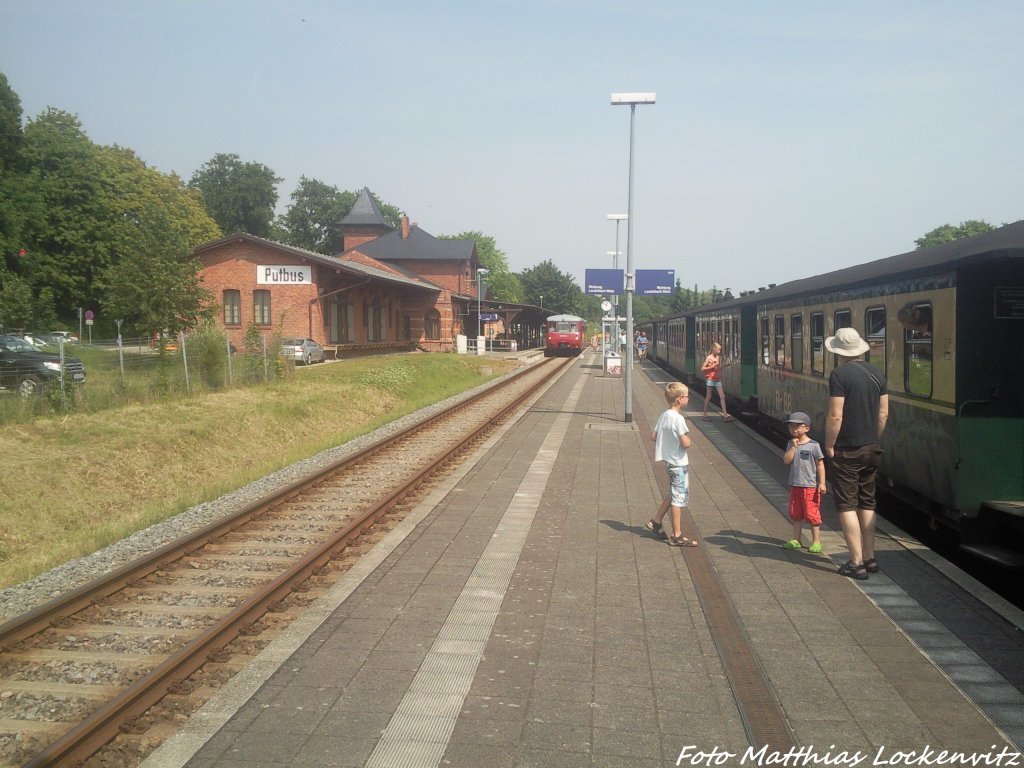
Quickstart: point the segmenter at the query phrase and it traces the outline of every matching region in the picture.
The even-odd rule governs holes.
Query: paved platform
[[[700,753],[733,754],[717,765],[768,764],[769,755],[747,755],[749,732],[688,566],[698,550],[672,549],[642,528],[662,501],[663,470],[652,465],[647,430],[665,406],[657,384],[665,375],[653,366],[636,366],[634,420],[624,424],[624,381],[603,375],[599,358],[587,353],[522,416],[481,449],[478,461],[427,500],[335,588],[145,763],[149,766],[540,766],[655,766],[712,764]],[[912,764],[895,752],[954,749],[991,760],[1024,747],[1024,634],[1010,622],[940,571],[899,533],[880,537],[878,559],[885,573],[856,583],[834,573],[846,549],[827,515],[823,556],[781,549],[791,527],[781,512],[787,494],[781,454],[739,425],[693,419],[703,404],[695,395],[687,417],[692,430],[690,530],[701,542],[794,739],[809,760],[778,765],[852,765],[858,751],[864,765]],[[992,604],[1020,623],[1020,615],[993,599]]]

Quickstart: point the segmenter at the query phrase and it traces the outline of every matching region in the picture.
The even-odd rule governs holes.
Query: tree
[[[518,277],[509,270],[505,253],[497,248],[495,239],[478,231],[466,231],[453,235],[440,235],[439,239],[474,240],[479,265],[489,270],[486,280],[488,298],[495,301],[514,303],[522,303],[523,287]]]
[[[915,241],[918,249],[930,247],[995,230],[995,226],[983,220],[967,220],[956,226],[945,224],[927,233]]]
[[[337,188],[315,179],[302,176],[296,189],[291,195],[291,202],[285,214],[277,220],[278,236],[281,241],[291,246],[327,255],[342,251],[343,236],[341,222],[358,199],[355,192],[340,192]]]
[[[561,272],[549,259],[533,267],[525,270],[518,275],[523,288],[524,301],[531,304],[542,306],[553,314],[578,314],[583,305],[583,293],[570,275]]]
[[[33,300],[30,286],[18,276],[11,273],[5,273],[0,288],[0,326],[5,329],[14,328],[27,328],[31,325],[33,314]]]
[[[203,209],[197,194],[185,186],[177,176],[163,174],[145,167],[129,152],[120,150],[126,176],[121,183],[121,188],[132,193],[126,199],[111,238],[113,252],[106,267],[97,275],[96,284],[105,315],[125,320],[140,333],[165,329],[173,331],[194,327],[214,310],[212,297],[201,287],[198,274],[200,265],[191,255],[198,245],[218,236],[220,231]]]
[[[0,176],[13,169],[17,158],[22,132],[22,109],[19,96],[11,89],[6,76],[0,72]]]
[[[219,153],[193,174],[188,186],[200,190],[207,211],[226,235],[242,232],[266,238],[271,236],[274,219],[274,210],[277,203],[277,186],[282,180],[268,167],[255,162],[243,163],[238,155]]]

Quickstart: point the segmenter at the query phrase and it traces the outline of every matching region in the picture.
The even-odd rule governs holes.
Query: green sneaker
[[[822,546],[820,542],[816,542],[811,544],[808,548],[808,552],[817,554],[822,552]]]
[[[793,539],[786,542],[783,546],[786,549],[793,550],[800,549],[802,545],[799,540]]]

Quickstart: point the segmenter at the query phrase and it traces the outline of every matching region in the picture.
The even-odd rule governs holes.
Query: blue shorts
[[[719,380],[706,379],[706,387],[716,387],[721,388],[723,383]]]
[[[666,468],[670,481],[670,502],[672,506],[683,507],[688,507],[688,466],[684,465],[671,465],[666,463]]]

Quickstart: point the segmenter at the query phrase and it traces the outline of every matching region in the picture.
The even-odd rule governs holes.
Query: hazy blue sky
[[[977,218],[999,225],[1024,218],[1024,4],[1018,0],[834,0],[830,2],[691,2],[687,0],[491,1],[165,0],[0,0],[0,65],[31,118],[50,105],[77,114],[93,142],[132,147],[147,164],[187,178],[217,152],[268,165],[285,179],[279,189],[282,210],[302,174],[348,190],[366,186],[435,235],[476,229],[494,237],[515,272],[549,259],[582,282],[585,267],[610,267],[616,227],[605,216],[627,208],[629,109],[608,104],[614,91],[656,91],[658,104],[637,108],[634,261],[638,269],[674,269],[685,285],[740,290],[794,279],[911,250],[917,237],[942,224]]]

